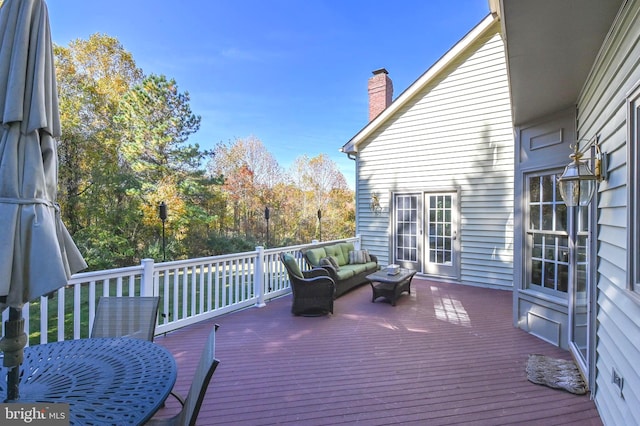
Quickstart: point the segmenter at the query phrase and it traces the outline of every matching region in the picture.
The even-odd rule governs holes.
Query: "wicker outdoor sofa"
[[[344,242],[325,246],[311,248],[303,252],[303,256],[309,267],[314,268],[324,268],[335,283],[335,298],[339,297],[352,289],[368,282],[366,276],[378,270],[378,264],[377,257],[368,253],[366,250],[356,250],[353,244],[348,242]]]

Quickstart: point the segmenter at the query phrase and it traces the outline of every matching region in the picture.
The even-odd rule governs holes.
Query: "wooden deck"
[[[216,338],[216,356],[221,362],[212,380],[198,420],[199,425],[336,425],[340,424],[381,425],[440,425],[463,424],[486,425],[520,424],[533,425],[602,425],[595,406],[588,395],[581,396],[531,383],[526,378],[525,368],[528,354],[534,353],[569,359],[570,354],[512,326],[512,292],[432,282],[415,278],[412,284],[412,295],[402,295],[395,307],[383,301],[371,302],[371,287],[363,286],[335,300],[335,315],[323,317],[295,317],[290,314],[290,296],[271,301],[263,308],[252,308],[191,326],[156,338],[157,343],[170,349],[178,363],[178,380],[174,389],[186,395],[205,337],[215,322],[221,325]],[[171,397],[159,415],[167,415],[178,408]]]

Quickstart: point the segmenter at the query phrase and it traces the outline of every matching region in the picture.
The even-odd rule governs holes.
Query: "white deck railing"
[[[342,241],[349,241],[359,248],[360,237],[342,240],[269,249],[258,247],[254,251],[195,259],[157,263],[150,259],[145,259],[137,266],[76,274],[71,277],[67,286],[38,301],[27,304],[23,307],[25,326],[31,344],[89,337],[94,318],[97,301],[100,296],[160,296],[159,317],[155,335],[165,333],[207,319],[237,310],[253,306],[262,307],[270,300],[290,292],[290,284],[286,270],[279,259],[280,253],[287,252],[296,256],[302,269],[306,268],[302,256],[302,250],[318,244],[324,245]],[[8,309],[3,314],[3,322],[8,318]]]

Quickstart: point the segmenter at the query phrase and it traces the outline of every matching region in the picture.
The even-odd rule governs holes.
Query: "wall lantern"
[[[598,141],[597,137],[588,143],[587,149],[592,146],[595,148],[594,167],[595,172],[592,172],[588,165],[587,161],[581,161],[584,154],[579,151],[578,141],[574,147],[574,152],[569,156],[573,161],[565,167],[563,174],[557,179],[559,192],[564,202],[568,207],[581,206],[586,206],[590,203],[595,191],[597,183],[605,179],[602,172],[603,168],[606,170],[606,164],[602,165],[606,156],[603,157]]]
[[[371,195],[370,207],[370,211],[376,214],[377,215],[381,213],[382,211],[382,207],[377,193],[373,192]]]

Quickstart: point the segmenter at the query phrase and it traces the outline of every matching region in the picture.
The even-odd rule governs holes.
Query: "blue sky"
[[[85,39],[97,32],[116,37],[133,56],[137,64],[146,73],[162,74],[176,79],[180,91],[189,91],[193,113],[202,116],[201,129],[189,139],[207,150],[219,142],[254,136],[261,140],[282,167],[287,168],[297,156],[305,154],[310,157],[325,153],[336,162],[352,187],[356,165],[338,150],[368,122],[367,81],[374,69],[386,68],[394,86],[394,99],[411,84],[489,13],[488,0],[191,0],[177,1],[155,0],[47,0],[53,41],[63,46],[75,39]]]

